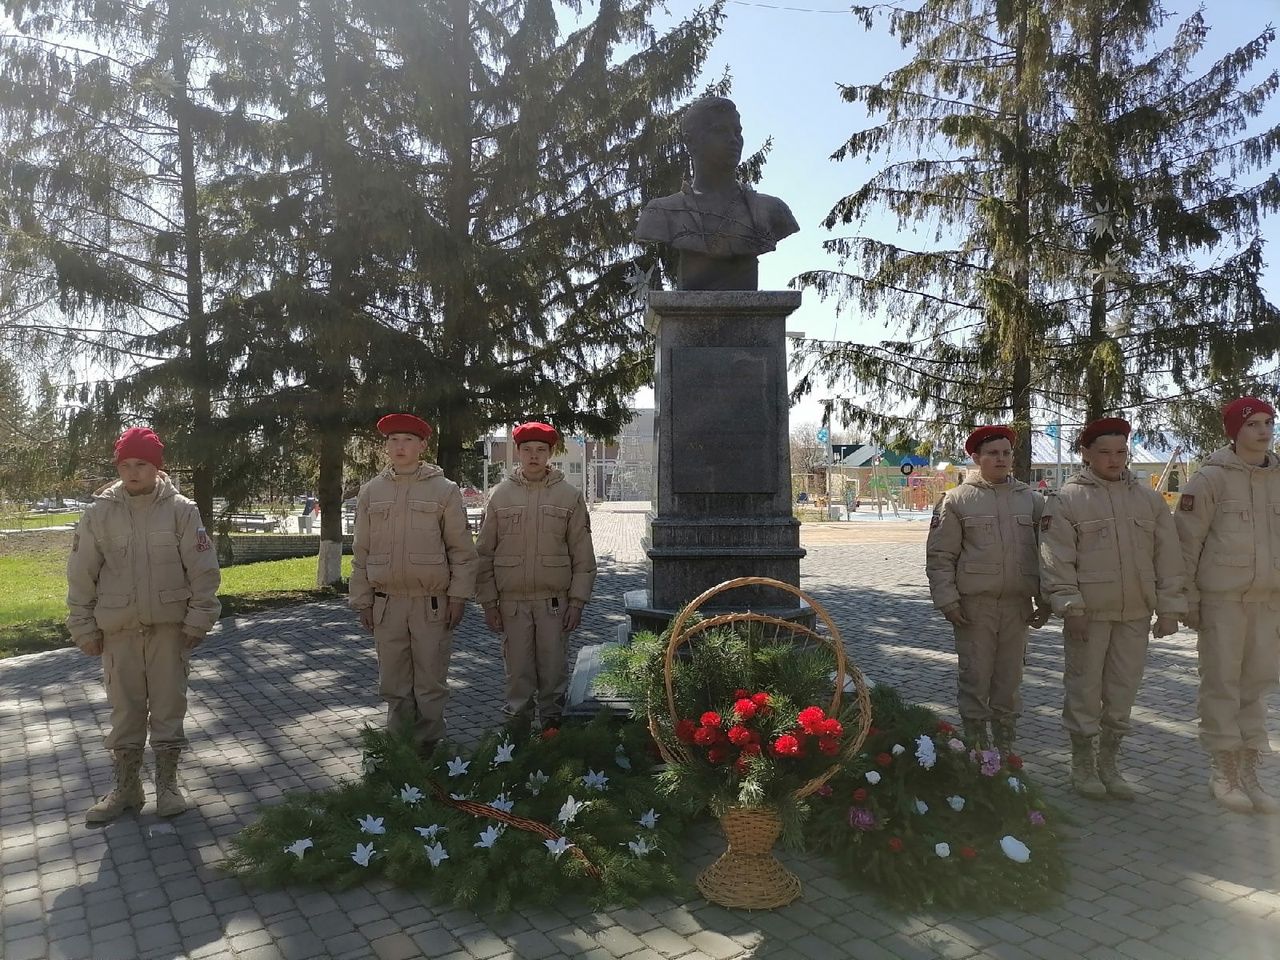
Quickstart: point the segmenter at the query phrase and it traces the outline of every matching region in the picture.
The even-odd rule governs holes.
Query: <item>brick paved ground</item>
[[[817,860],[787,858],[806,884],[803,899],[784,913],[739,914],[700,902],[650,901],[637,908],[595,914],[579,903],[495,919],[435,909],[414,894],[377,884],[341,893],[248,890],[216,868],[230,837],[286,789],[321,788],[358,773],[357,729],[380,718],[372,646],[343,606],[332,602],[222,622],[194,660],[185,782],[199,809],[166,824],[147,810],[98,830],[84,827],[83,812],[110,781],[101,739],[107,712],[98,663],[66,650],[0,663],[0,869],[3,875],[2,958],[158,958],[447,957],[469,960],[570,956],[647,958],[832,957],[1249,958],[1280,958],[1280,819],[1221,815],[1207,802],[1203,760],[1194,743],[1195,650],[1186,632],[1154,643],[1129,755],[1145,789],[1144,803],[1129,805],[1074,803],[1063,789],[1068,755],[1057,722],[1061,661],[1057,629],[1035,633],[1027,673],[1023,752],[1055,800],[1074,809],[1078,821],[1068,850],[1073,878],[1063,905],[1039,915],[901,914],[842,887]],[[831,608],[854,658],[869,674],[951,714],[953,658],[944,623],[930,613],[924,587],[921,536],[863,537],[861,544],[815,535],[802,568],[805,589]],[[594,521],[603,574],[577,643],[611,639],[622,616],[621,594],[644,583],[639,538],[644,508],[639,504],[601,507]],[[449,722],[462,740],[497,722],[501,672],[494,641],[473,609],[455,641]],[[706,862],[719,843],[711,834],[697,839],[696,862]]]

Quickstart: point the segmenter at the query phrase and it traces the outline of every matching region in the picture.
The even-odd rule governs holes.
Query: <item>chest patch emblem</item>
[[[1179,509],[1184,512],[1194,512],[1194,507],[1195,499],[1194,495],[1188,494],[1182,494],[1179,501]]]
[[[205,528],[201,527],[197,529],[197,540],[196,547],[197,551],[202,552],[208,551],[212,545]]]

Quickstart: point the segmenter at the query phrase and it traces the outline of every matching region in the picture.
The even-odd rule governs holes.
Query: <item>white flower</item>
[[[562,806],[557,817],[557,822],[566,823],[571,823],[586,805],[585,801],[580,802],[575,800],[570,794]]]
[[[448,774],[449,778],[465,775],[470,765],[470,761],[465,761],[459,756],[447,762],[448,770]]]
[[[865,778],[867,782],[873,785],[878,784],[881,780],[881,775],[878,771],[872,770],[865,773]]]
[[[544,844],[552,858],[558,860],[567,849],[571,848],[575,845],[567,841],[567,838],[562,836],[554,840],[544,840]]]
[[[435,839],[440,831],[447,829],[439,825],[434,823],[425,827],[419,826],[414,828],[420,835],[423,839]]]
[[[657,822],[661,815],[656,813],[654,809],[651,808],[637,821],[639,825],[647,829],[652,830],[656,828]]]
[[[527,780],[526,786],[532,796],[538,796],[543,788],[550,780],[549,776],[540,769],[535,772],[530,774]]]
[[[947,802],[952,809],[957,812],[963,811],[966,803],[965,798],[958,795],[952,795],[947,798]]]
[[[365,754],[362,758],[361,766],[363,774],[368,775],[377,770],[379,766],[379,762],[376,756],[369,754]]]
[[[303,838],[296,841],[292,844],[283,848],[285,852],[294,854],[298,859],[302,859],[306,850],[314,846],[313,842],[311,838]]]
[[[913,805],[915,810],[918,815],[923,815],[927,813],[929,809],[928,805],[923,801],[917,798],[915,798]]]
[[[380,835],[385,833],[384,818],[375,818],[371,815],[367,815],[363,818],[356,818],[362,832],[373,835]]]
[[[588,774],[582,777],[582,782],[586,788],[602,791],[607,789],[609,779],[601,770],[600,772],[589,770]]]
[[[505,813],[510,813],[514,805],[513,800],[504,792],[488,804],[488,805]]]
[[[615,762],[619,768],[628,771],[632,769],[632,764],[629,758],[628,758],[622,745],[618,744],[615,753]]]
[[[432,867],[438,867],[443,860],[449,859],[449,855],[441,843],[438,841],[432,844],[424,844],[424,850],[429,860]]]
[[[965,744],[959,739],[954,737],[949,739],[947,743],[948,747],[954,752],[964,752],[966,748]]]
[[[512,762],[515,745],[511,741],[507,741],[498,747],[494,758],[492,764],[495,767],[501,764]]]
[[[356,848],[351,854],[351,859],[359,865],[363,867],[367,867],[375,852],[374,843],[364,844],[357,843]]]
[[[450,798],[456,801],[464,801],[472,799],[472,793],[450,793]]]
[[[898,756],[905,752],[905,747],[900,744],[896,744],[892,747],[891,752],[894,756]]]
[[[1016,792],[1022,792],[1025,788],[1021,781],[1017,777],[1009,777],[1007,782],[1009,787]]]
[[[1028,847],[1016,838],[1010,835],[1006,835],[1000,839],[1001,850],[1008,858],[1018,863],[1026,863],[1030,858],[1030,851]]]
[[[423,799],[423,794],[421,790],[406,783],[400,791],[400,800],[407,805],[415,805]]]
[[[937,757],[934,743],[931,737],[923,734],[917,739],[917,745],[915,754],[919,765],[926,769],[932,769],[936,763]]]
[[[627,845],[632,855],[638,858],[642,858],[652,852],[656,852],[657,848],[656,844],[650,844],[647,839],[642,836],[638,835],[634,841],[629,841]]]
[[[505,825],[489,825],[479,836],[479,839],[473,846],[480,848],[492,848],[498,838],[502,835],[505,830]]]
[[[945,842],[940,842],[935,845],[935,854],[940,858],[946,858],[950,856],[950,846]]]

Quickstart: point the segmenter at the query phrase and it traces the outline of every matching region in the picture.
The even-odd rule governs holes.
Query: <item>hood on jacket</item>
[[[443,474],[442,470],[439,466],[432,463],[420,462],[416,472],[413,476],[417,479],[422,480],[430,479]],[[397,477],[393,466],[388,466],[382,472],[380,476],[393,480]]]
[[[110,500],[127,504],[130,495],[124,489],[123,481],[116,480],[109,483],[94,494],[95,500]],[[171,498],[179,492],[177,486],[167,473],[160,470],[157,474],[155,497],[156,503]]]
[[[1217,450],[1204,461],[1205,465],[1212,465],[1230,469],[1242,470],[1257,469],[1280,469],[1280,461],[1274,451],[1268,451],[1268,464],[1264,467],[1252,467],[1244,462],[1231,447],[1227,446]]]
[[[548,487],[564,480],[564,473],[558,469],[551,467],[547,467],[547,472],[541,481],[532,481],[524,477],[521,465],[515,465],[506,477],[521,485],[527,485],[532,482],[542,482]]]
[[[967,476],[964,482],[966,484],[992,489],[996,486],[982,478],[980,473],[975,470],[971,475]],[[1029,485],[1011,476],[1008,482],[1009,490],[1013,492],[1029,489]]]
[[[1127,467],[1118,481],[1106,481],[1096,475],[1091,468],[1086,466],[1077,473],[1068,478],[1063,484],[1064,488],[1068,485],[1075,484],[1094,486],[1105,483],[1125,483],[1131,485],[1138,483],[1137,478]]]

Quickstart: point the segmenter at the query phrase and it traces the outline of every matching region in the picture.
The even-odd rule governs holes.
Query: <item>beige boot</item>
[[[113,750],[114,784],[113,789],[87,811],[85,819],[86,824],[97,824],[111,822],[127,811],[139,811],[146,802],[140,776],[143,752],[141,748],[121,748]]]
[[[1122,736],[1105,732],[1101,737],[1097,763],[1098,777],[1104,785],[1107,793],[1113,799],[1131,801],[1135,798],[1135,792],[1130,784],[1124,778],[1117,765],[1118,754]]]
[[[156,813],[163,817],[174,816],[183,812],[188,808],[188,801],[177,782],[177,766],[181,751],[181,747],[163,747],[154,749],[156,765]]]
[[[1240,752],[1239,776],[1240,786],[1251,802],[1256,813],[1272,815],[1280,812],[1280,801],[1268,794],[1258,780],[1257,770],[1261,752],[1255,749],[1246,748]]]
[[[1223,750],[1211,752],[1211,772],[1210,787],[1212,796],[1217,803],[1230,811],[1240,813],[1253,813],[1255,808],[1252,802],[1241,787],[1239,765],[1239,752]]]
[[[1090,799],[1105,799],[1108,795],[1107,788],[1099,778],[1095,758],[1094,737],[1080,734],[1071,734],[1072,750],[1072,764],[1071,781],[1073,789],[1079,794]]]

